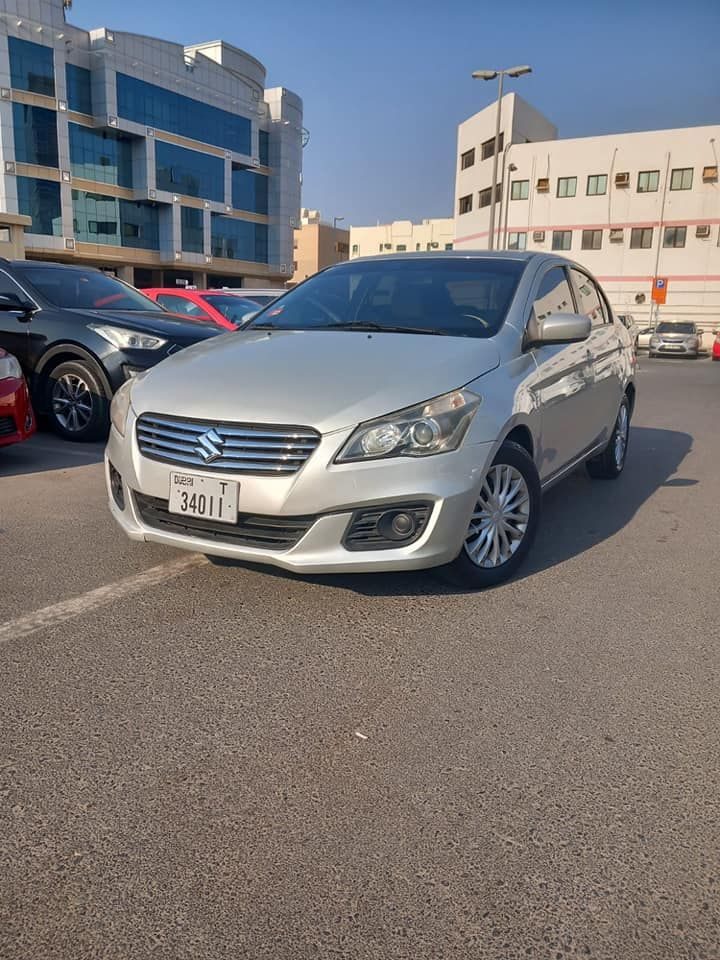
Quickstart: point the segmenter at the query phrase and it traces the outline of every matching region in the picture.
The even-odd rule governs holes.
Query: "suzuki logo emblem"
[[[194,448],[194,452],[202,458],[205,463],[210,464],[221,458],[223,454],[224,441],[213,427],[199,436],[197,441],[198,445]]]

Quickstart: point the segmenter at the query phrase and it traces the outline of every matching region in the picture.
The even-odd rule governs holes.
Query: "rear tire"
[[[586,463],[587,473],[594,479],[617,479],[624,469],[629,438],[630,412],[630,405],[626,394],[622,400],[616,421],[608,444],[603,452]]]
[[[460,553],[456,559],[443,570],[453,583],[465,588],[478,590],[497,585],[512,577],[523,562],[533,543],[537,530],[541,506],[541,487],[538,473],[532,458],[524,448],[514,442],[506,441],[500,448],[483,482]]]
[[[89,442],[106,437],[109,427],[109,402],[99,374],[88,362],[72,360],[60,363],[47,374],[45,405],[51,427],[58,434],[66,439],[77,442]]]

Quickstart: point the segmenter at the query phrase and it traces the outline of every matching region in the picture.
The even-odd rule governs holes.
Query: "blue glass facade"
[[[89,192],[72,190],[74,230],[76,239],[81,242],[158,250],[159,246],[159,224],[158,207],[151,203],[131,201]]]
[[[89,70],[70,64],[66,64],[66,73],[67,99],[69,109],[81,113],[92,115],[91,74]]]
[[[62,217],[60,184],[42,179],[17,176],[16,181],[18,196],[18,204],[19,214],[32,217],[32,224],[24,228],[26,233],[54,236],[62,236]]]
[[[269,165],[269,136],[268,132],[260,130],[259,133],[259,162],[264,165]]]
[[[186,252],[203,253],[204,249],[204,242],[203,211],[195,208],[181,207],[181,249]]]
[[[130,188],[133,186],[132,163],[132,139],[112,130],[99,130],[68,123],[69,135],[71,170],[73,176],[104,183],[114,184]]]
[[[15,89],[28,91],[52,97],[55,97],[54,63],[54,53],[52,48],[14,37],[8,37],[8,45],[10,65],[11,85]]]
[[[220,202],[224,202],[224,161],[219,158],[157,140],[155,148],[156,158],[156,185],[158,189]]]
[[[58,168],[58,148],[56,112],[40,107],[13,102],[13,119],[16,162],[34,164]]]
[[[116,78],[118,116],[129,120],[205,143],[211,144],[244,154],[249,154],[251,145],[251,120],[167,90],[118,72]]]
[[[211,239],[212,255],[216,257],[267,263],[268,255],[267,232],[267,225],[231,218],[218,214],[212,214],[211,227]]]
[[[264,214],[268,214],[268,177],[247,168],[234,168],[232,172],[232,205],[235,209]]]

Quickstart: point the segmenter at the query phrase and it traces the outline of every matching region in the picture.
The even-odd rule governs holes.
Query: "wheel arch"
[[[61,363],[66,362],[81,361],[91,365],[98,377],[109,401],[114,393],[105,370],[99,358],[86,348],[76,343],[70,341],[56,344],[44,353],[38,362],[34,374],[34,401],[42,410],[45,406],[45,389],[49,373]]]

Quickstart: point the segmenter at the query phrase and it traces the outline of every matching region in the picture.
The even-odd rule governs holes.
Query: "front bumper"
[[[35,432],[36,426],[28,391],[25,381],[17,378],[12,377],[0,380],[0,447],[20,442],[28,438]]]
[[[681,356],[686,355],[697,356],[700,348],[698,343],[692,346],[683,341],[669,342],[664,341],[659,344],[654,344],[650,346],[650,352],[654,354],[663,354]]]
[[[225,543],[200,535],[170,532],[144,521],[134,494],[167,500],[171,474],[177,467],[142,457],[135,442],[135,418],[131,411],[124,439],[112,427],[106,449],[105,468],[109,505],[115,519],[130,538],[248,562],[268,564],[299,573],[366,572],[428,568],[451,562],[461,549],[482,480],[496,447],[493,443],[463,444],[457,451],[426,458],[400,458],[363,463],[333,464],[333,458],[351,431],[326,435],[302,469],[292,476],[240,476],[203,469],[202,475],[240,482],[240,513],[272,518],[313,517],[308,530],[288,549],[272,549]],[[365,507],[424,502],[431,506],[428,520],[419,538],[405,546],[367,550],[347,549],[343,542],[354,512]],[[125,509],[118,507],[110,487],[109,463],[122,476]]]

